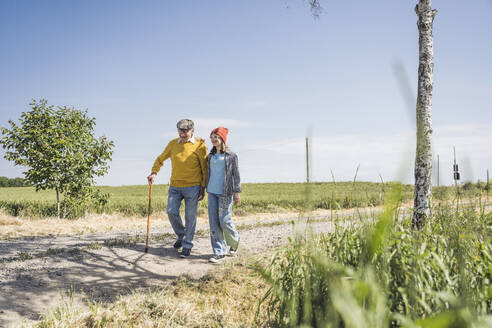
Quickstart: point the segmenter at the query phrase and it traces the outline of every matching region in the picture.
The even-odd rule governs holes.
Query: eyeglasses
[[[178,132],[187,133],[192,129],[182,129],[178,128]]]

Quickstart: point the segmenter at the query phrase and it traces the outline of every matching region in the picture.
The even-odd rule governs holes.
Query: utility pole
[[[458,164],[456,162],[456,155],[455,146],[453,146],[454,156],[454,160],[453,169],[454,173],[453,178],[454,176],[455,185],[457,188],[457,183],[459,179],[460,181],[460,175],[458,167]]]
[[[310,167],[309,158],[309,139],[310,138],[306,137],[306,182],[308,183],[310,182],[310,178],[309,165]]]
[[[456,155],[455,146],[453,146],[454,156],[454,162],[453,167],[454,175],[453,173],[455,183],[456,193],[456,209],[457,213],[459,211],[460,197],[460,193],[458,185],[458,180],[460,180],[460,175],[458,167],[458,165],[456,162]]]

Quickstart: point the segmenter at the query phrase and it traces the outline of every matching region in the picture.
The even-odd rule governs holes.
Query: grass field
[[[299,211],[309,209],[342,209],[358,207],[375,206],[383,204],[390,184],[366,182],[324,182],[322,183],[246,183],[242,185],[241,203],[233,208],[234,215],[290,211]],[[12,187],[8,188],[0,188],[0,207],[6,215],[18,217],[45,217],[56,216],[56,197],[54,191],[41,191],[37,192],[31,187]],[[106,186],[96,188],[110,195],[109,203],[102,207],[87,207],[87,213],[95,213],[118,214],[143,217],[147,215],[149,188],[146,184],[133,186],[110,187]],[[154,212],[164,212],[166,206],[168,185],[153,185],[152,208]],[[468,183],[459,188],[463,197],[475,197],[485,191],[485,184],[481,183],[474,184]],[[451,199],[457,195],[454,187],[438,187],[433,189],[433,197],[437,200]],[[404,184],[401,196],[403,201],[410,201],[413,197],[413,186]],[[199,214],[206,214],[207,200],[199,203]]]

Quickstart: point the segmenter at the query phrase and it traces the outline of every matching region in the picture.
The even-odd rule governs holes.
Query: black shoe
[[[209,259],[209,262],[216,264],[221,262],[224,259],[225,255],[215,255]]]
[[[181,259],[182,258],[186,258],[190,256],[191,250],[192,249],[187,248],[183,248],[180,254]]]
[[[182,247],[182,242],[181,240],[177,240],[174,244],[173,247],[176,249],[178,249]]]

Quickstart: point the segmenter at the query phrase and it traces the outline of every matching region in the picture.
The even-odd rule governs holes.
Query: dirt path
[[[35,320],[39,318],[39,313],[60,303],[61,295],[72,288],[79,295],[84,295],[96,301],[114,301],[118,295],[126,294],[139,287],[161,286],[184,274],[198,279],[216,266],[207,261],[212,254],[207,226],[198,226],[193,250],[189,259],[182,259],[172,245],[176,240],[170,228],[162,228],[158,231],[153,231],[152,238],[148,253],[144,253],[144,231],[102,233],[78,236],[26,238],[0,241],[0,327],[12,327],[19,326],[22,320]],[[290,220],[284,218],[256,224],[244,222],[238,224],[241,240],[239,256],[251,253],[263,252],[279,245],[295,232]],[[329,231],[333,228],[333,223],[325,216],[317,216],[309,226],[316,232]],[[300,223],[296,227],[306,227],[305,220],[295,219]]]

